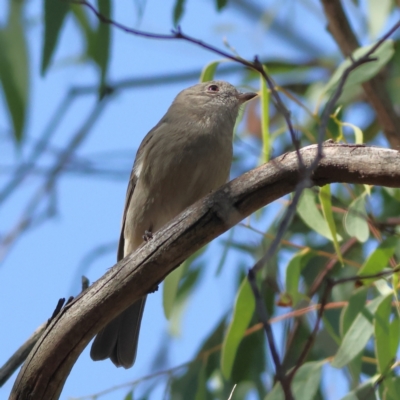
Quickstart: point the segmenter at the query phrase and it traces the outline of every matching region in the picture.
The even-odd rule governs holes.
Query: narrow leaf
[[[332,362],[332,366],[336,368],[341,368],[346,365],[362,352],[371,336],[373,333],[373,317],[379,305],[387,296],[379,296],[373,300],[359,313],[346,333],[336,355],[335,356]]]
[[[324,237],[332,241],[333,240],[331,232],[327,223],[325,219],[317,207],[314,192],[310,189],[305,189],[300,200],[298,204],[297,211],[298,214],[306,225],[310,227],[314,231],[318,233]],[[337,235],[337,240],[342,240],[341,235]]]
[[[179,23],[182,17],[184,12],[184,8],[186,0],[176,0],[173,12],[173,22],[174,26],[177,26]]]
[[[368,11],[366,14],[368,22],[368,27],[369,35],[371,39],[375,39],[379,34],[383,28],[386,21],[389,16],[393,4],[393,0],[367,0]]]
[[[333,217],[331,199],[330,185],[326,185],[320,188],[320,200],[324,216],[327,223],[333,239],[333,242],[337,256],[341,263],[343,264],[343,260],[339,244],[337,239],[336,228],[335,222]]]
[[[214,78],[215,73],[217,68],[221,61],[222,60],[218,61],[214,61],[206,65],[203,69],[200,76],[200,82],[205,82],[212,81]]]
[[[340,400],[376,400],[375,391],[374,387],[376,378],[374,377],[363,383],[355,389],[350,392],[344,397]]]
[[[255,302],[252,290],[247,278],[245,278],[239,288],[236,299],[232,319],[223,342],[221,358],[221,367],[223,375],[227,379],[230,377],[237,350],[240,343],[253,315],[255,307]]]
[[[298,302],[306,297],[305,295],[299,292],[299,283],[300,275],[304,258],[310,254],[309,249],[304,249],[299,252],[295,254],[291,260],[290,260],[286,270],[286,294],[290,297],[292,304],[291,304],[294,308]]]
[[[177,294],[179,283],[183,275],[187,269],[189,265],[186,260],[185,262],[169,274],[165,279],[163,283],[163,305],[164,313],[165,317],[169,320],[171,316],[174,304]]]
[[[228,0],[216,0],[216,2],[217,10],[220,11],[227,5]]]
[[[341,314],[340,321],[340,333],[343,338],[347,332],[357,316],[365,306],[367,297],[367,287],[360,287],[355,291],[350,298],[347,306],[343,310]]]
[[[355,237],[359,242],[363,243],[367,241],[369,237],[369,229],[367,221],[367,213],[365,207],[365,193],[355,199],[350,205],[348,210],[344,218],[344,225],[348,233],[351,237]]]
[[[29,61],[25,35],[23,25],[21,21],[22,9],[23,3],[18,1],[10,1],[9,15],[6,27],[0,31],[0,80],[2,85],[5,98],[11,118],[14,129],[14,135],[17,142],[22,140],[26,117],[26,109],[29,91]]]
[[[270,141],[270,134],[269,127],[270,123],[269,118],[269,112],[270,94],[264,77],[260,74],[261,96],[261,125],[263,146],[262,149],[262,162],[265,163],[269,161],[271,144]]]
[[[314,362],[309,362],[302,365],[297,372],[292,383],[292,392],[295,396],[296,399],[307,400],[313,400],[318,390],[321,380],[321,370],[324,363],[325,362],[318,361]],[[272,391],[266,396],[265,400],[284,400],[285,398],[281,385],[279,383],[274,386]]]
[[[94,58],[100,69],[101,73],[101,85],[103,89],[105,82],[109,63],[110,43],[110,25],[99,21],[97,31],[94,39],[95,43],[94,48]],[[108,18],[111,18],[111,5],[110,0],[98,0],[98,7],[101,14]]]
[[[367,259],[363,265],[358,272],[358,276],[366,275],[375,274],[382,271],[384,268],[389,267],[389,260],[393,255],[395,250],[398,245],[398,239],[394,237],[389,237],[376,248]],[[362,280],[364,284],[368,284],[374,281],[374,279],[370,279],[366,280]]]
[[[64,21],[70,7],[68,2],[63,0],[44,0],[44,31],[43,44],[41,68],[41,74],[44,75],[49,67],[52,56],[56,47],[60,32]]]
[[[346,96],[346,92],[354,92],[360,84],[372,78],[380,71],[383,66],[387,64],[394,54],[393,40],[386,40],[371,56],[378,59],[376,61],[372,61],[362,65],[352,72],[346,82],[343,90],[342,97]],[[352,62],[348,57],[346,60],[342,62],[326,85],[324,89],[328,94],[333,92],[336,88],[346,68],[350,66]],[[357,60],[369,51],[374,45],[374,44],[368,46],[362,47],[355,50],[352,55],[353,60]]]
[[[375,345],[378,364],[378,371],[382,374],[386,374],[389,370],[395,359],[398,343],[398,318],[394,319],[392,324],[390,323],[391,307],[392,296],[390,295],[385,298],[379,306],[375,314],[374,326],[375,336]]]

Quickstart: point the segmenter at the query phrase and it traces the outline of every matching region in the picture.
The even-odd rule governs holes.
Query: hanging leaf
[[[291,260],[290,260],[286,270],[286,295],[288,295],[291,302],[290,306],[295,307],[298,302],[307,297],[304,294],[299,292],[299,285],[301,270],[305,263],[309,258],[313,256],[310,252],[308,248],[306,248],[295,254]]]
[[[333,239],[333,242],[337,256],[341,263],[343,264],[343,260],[338,241],[337,237],[336,228],[335,222],[333,217],[331,199],[330,185],[326,185],[320,188],[320,201],[325,219],[327,223]]]
[[[57,44],[63,23],[67,14],[70,9],[69,2],[62,0],[44,0],[44,31],[43,44],[41,68],[41,74],[44,75],[48,68]]]
[[[311,189],[305,189],[298,204],[297,211],[298,215],[300,216],[304,223],[314,231],[318,233],[324,237],[332,241],[333,240],[332,235],[326,220],[318,209],[317,206],[314,193]],[[341,236],[337,234],[337,240],[342,240]]]
[[[397,350],[399,343],[399,320],[398,316],[390,323],[392,296],[388,295],[381,303],[377,309],[374,322],[375,344],[378,365],[378,369],[381,374],[387,374],[395,360]]]
[[[212,81],[214,78],[215,73],[218,66],[221,62],[222,61],[213,61],[205,66],[202,71],[201,74],[200,78],[200,82],[205,82]]]
[[[216,0],[216,2],[217,10],[220,11],[227,5],[228,0]]]
[[[271,145],[270,140],[270,134],[269,127],[270,123],[269,118],[269,112],[270,94],[265,80],[262,75],[260,75],[261,95],[261,124],[262,140],[263,144],[262,149],[262,163],[269,162]]]
[[[363,243],[367,241],[369,237],[369,229],[367,221],[367,213],[365,207],[365,193],[355,199],[350,205],[344,217],[344,225],[347,232],[351,237],[355,237],[359,242]]]
[[[247,277],[246,277],[239,288],[236,299],[231,323],[230,323],[223,342],[221,360],[221,367],[223,375],[227,379],[230,377],[237,350],[240,343],[254,313],[255,305],[254,295]]]
[[[299,369],[294,377],[291,388],[296,399],[307,400],[314,400],[321,382],[321,370],[324,362],[319,361],[315,362],[309,362],[302,365]],[[266,396],[265,400],[286,400],[280,383],[277,383],[271,392]]]
[[[378,59],[377,60],[366,63],[357,68],[351,73],[345,83],[341,97],[345,97],[357,90],[360,84],[372,78],[387,64],[394,54],[394,46],[392,40],[387,40],[370,56]],[[348,57],[346,60],[341,63],[334,73],[329,81],[325,86],[324,90],[328,95],[334,92],[345,70],[353,63]],[[355,50],[352,55],[353,60],[357,60],[368,52],[373,46],[374,46],[373,44],[368,46],[362,47]]]
[[[375,274],[382,271],[385,268],[390,266],[389,263],[390,258],[393,256],[395,250],[398,245],[398,239],[395,237],[390,237],[383,242],[372,252],[358,272],[358,276],[366,275]],[[375,279],[363,279],[363,284],[367,285],[373,282]]]
[[[175,27],[178,25],[183,15],[185,7],[185,4],[186,0],[176,0],[173,12],[173,23]]]
[[[384,26],[390,14],[390,12],[393,6],[393,0],[367,0],[368,11],[366,14],[368,22],[368,27],[369,35],[372,40],[376,38],[380,33]]]
[[[368,304],[363,309],[357,316],[346,333],[340,346],[339,349],[332,362],[332,366],[336,368],[341,368],[346,365],[362,352],[367,343],[374,331],[373,322],[374,315],[378,307],[386,297],[384,296],[377,297]]]

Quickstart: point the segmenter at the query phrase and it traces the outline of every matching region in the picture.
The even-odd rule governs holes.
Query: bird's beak
[[[242,104],[252,99],[257,96],[257,93],[251,92],[247,92],[245,93],[240,93],[236,96],[240,102]]]

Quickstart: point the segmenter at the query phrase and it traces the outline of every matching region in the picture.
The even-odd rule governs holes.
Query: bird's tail
[[[120,314],[98,333],[92,345],[90,355],[94,361],[102,360],[109,358],[118,367],[130,368],[134,364],[136,356],[137,350],[140,326],[147,295],[136,302]]]

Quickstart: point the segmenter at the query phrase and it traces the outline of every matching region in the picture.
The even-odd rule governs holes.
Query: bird
[[[216,80],[197,84],[181,91],[176,97],[165,114],[154,128],[150,130],[139,146],[133,166],[127,190],[117,256],[118,261],[137,249],[157,231],[198,200],[227,182],[232,161],[233,143],[233,133],[240,106],[258,95],[252,92],[241,92],[228,82]],[[136,358],[141,321],[147,296],[144,296],[126,309],[98,333],[92,345],[90,355],[94,361],[109,359],[118,367],[131,368]]]

